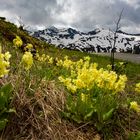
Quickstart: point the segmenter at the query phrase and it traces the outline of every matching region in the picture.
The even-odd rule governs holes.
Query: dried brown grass
[[[81,126],[77,125],[77,126],[73,124],[73,123],[66,120],[63,120],[60,114],[60,112],[64,110],[65,97],[65,93],[62,87],[61,89],[60,89],[55,86],[55,82],[53,81],[52,81],[47,84],[46,85],[44,81],[41,81],[40,85],[37,89],[34,94],[35,95],[31,97],[27,95],[23,85],[22,84],[20,90],[16,94],[13,100],[12,105],[16,110],[17,113],[10,117],[11,118],[9,122],[10,122],[4,131],[3,136],[2,134],[2,139],[11,140],[83,140],[100,139],[100,137],[96,132],[93,127],[91,127],[86,124],[85,124]]]

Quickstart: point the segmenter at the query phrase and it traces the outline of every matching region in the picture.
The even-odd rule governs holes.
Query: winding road
[[[140,64],[140,54],[136,54],[126,53],[115,53],[114,58],[128,61],[135,63],[136,63]],[[108,53],[96,53],[96,54],[104,56],[109,56],[112,54]]]

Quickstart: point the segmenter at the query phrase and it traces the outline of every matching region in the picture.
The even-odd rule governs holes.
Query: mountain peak
[[[102,31],[104,29],[100,28],[97,28],[93,30],[88,32],[89,35],[94,35]]]
[[[45,41],[51,44],[53,44],[61,48],[65,48],[72,49],[89,52],[110,52],[112,47],[111,44],[113,44],[113,37],[114,33],[108,29],[100,28],[98,28],[88,32],[81,32],[75,29],[71,28],[63,28],[59,29],[53,26],[52,26],[43,31],[38,33],[36,37]],[[116,45],[115,47],[117,52],[132,52],[134,46],[140,46],[140,36],[138,36],[127,34],[121,31],[119,32],[118,32],[116,40]]]
[[[55,26],[51,26],[49,27],[45,30],[49,30],[54,32],[58,32],[59,31],[58,28],[55,27]]]

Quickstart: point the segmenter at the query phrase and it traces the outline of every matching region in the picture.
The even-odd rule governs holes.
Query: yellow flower
[[[84,57],[85,62],[86,61],[90,61],[90,57],[89,56],[85,56],[87,57]]]
[[[31,50],[33,47],[33,45],[29,43],[28,43],[26,47],[25,48],[25,52],[26,50],[31,51]]]
[[[61,60],[56,59],[57,63],[55,64],[58,66],[63,66],[63,61]]]
[[[75,93],[77,91],[77,87],[74,85],[70,83],[67,85],[67,89],[73,93]]]
[[[25,53],[22,58],[22,62],[25,67],[26,70],[29,70],[31,67],[33,63],[33,57],[31,53],[32,52],[25,52]]]
[[[58,78],[60,81],[60,82],[64,83],[68,90],[72,92],[73,93],[75,93],[77,89],[77,87],[76,86],[72,84],[72,79],[70,78],[66,78],[66,79],[61,76]]]
[[[136,92],[140,93],[140,83],[137,83],[135,89]]]
[[[16,37],[13,41],[14,46],[19,47],[21,47],[23,43],[20,37],[18,36],[16,36]]]
[[[120,65],[123,65],[125,63],[123,62],[119,62]]]
[[[139,106],[136,101],[132,101],[131,103],[130,101],[130,109],[132,109],[136,111],[136,112],[140,112],[140,110]]]
[[[49,64],[53,64],[53,58],[51,56],[48,61]]]
[[[38,60],[41,62],[45,62],[47,59],[46,55],[44,54],[41,55],[43,56],[39,56]]]
[[[119,79],[118,81],[115,85],[116,92],[120,92],[124,90],[126,81],[127,81],[127,79],[126,75],[121,75],[120,74]]]
[[[81,101],[85,103],[87,102],[89,97],[88,94],[81,93],[80,95],[81,97]]]
[[[37,60],[39,60],[40,57],[38,52],[37,52],[34,58]]]
[[[74,61],[73,63],[72,61],[68,59],[68,56],[65,56],[64,58],[65,60],[63,62],[63,66],[62,64],[63,67],[68,69],[69,68],[73,68]]]
[[[11,56],[12,55],[8,52],[5,53],[5,58],[8,62],[9,60]]]
[[[85,87],[86,86],[84,82],[85,81],[80,80],[82,79],[76,79],[78,80],[74,80],[74,82],[77,88],[81,89]]]
[[[7,52],[4,54],[2,54],[2,50],[0,45],[0,77],[2,77],[7,74],[8,74],[9,70],[7,69],[10,65],[10,64],[9,60],[11,56],[9,52]]]

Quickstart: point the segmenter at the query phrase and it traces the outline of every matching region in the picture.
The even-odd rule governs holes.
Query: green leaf
[[[5,107],[8,103],[9,98],[10,100],[12,90],[13,90],[12,86],[9,82],[9,84],[7,84],[1,87],[0,90],[0,108],[2,111],[3,107],[4,109]]]
[[[112,117],[112,116],[114,109],[113,107],[112,109],[103,115],[103,119],[104,121],[107,120]]]
[[[95,110],[91,110],[89,113],[84,116],[84,120],[87,120],[88,117],[89,119],[92,115],[94,111]]]
[[[140,132],[136,133],[138,134],[132,133],[130,133],[128,139],[129,140],[140,140]]]
[[[66,118],[70,118],[70,115],[72,114],[65,112],[61,112],[61,115]]]
[[[12,108],[8,110],[7,113],[16,113],[16,110]]]
[[[4,110],[2,109],[5,108],[5,105],[7,101],[6,97],[5,97],[3,92],[0,92],[0,110]]]
[[[11,84],[10,82],[9,84],[7,84],[1,87],[0,92],[1,93],[3,93],[7,100],[8,99],[9,99],[11,95],[11,93],[13,89],[12,85]]]
[[[0,120],[0,131],[4,129],[8,121],[7,119],[2,119],[4,120]]]
[[[78,123],[80,124],[82,121],[80,117],[81,116],[76,115],[72,115],[74,116],[71,116],[72,120],[73,120]]]
[[[3,107],[0,111],[0,120],[1,118],[5,113],[7,110],[7,108]]]

